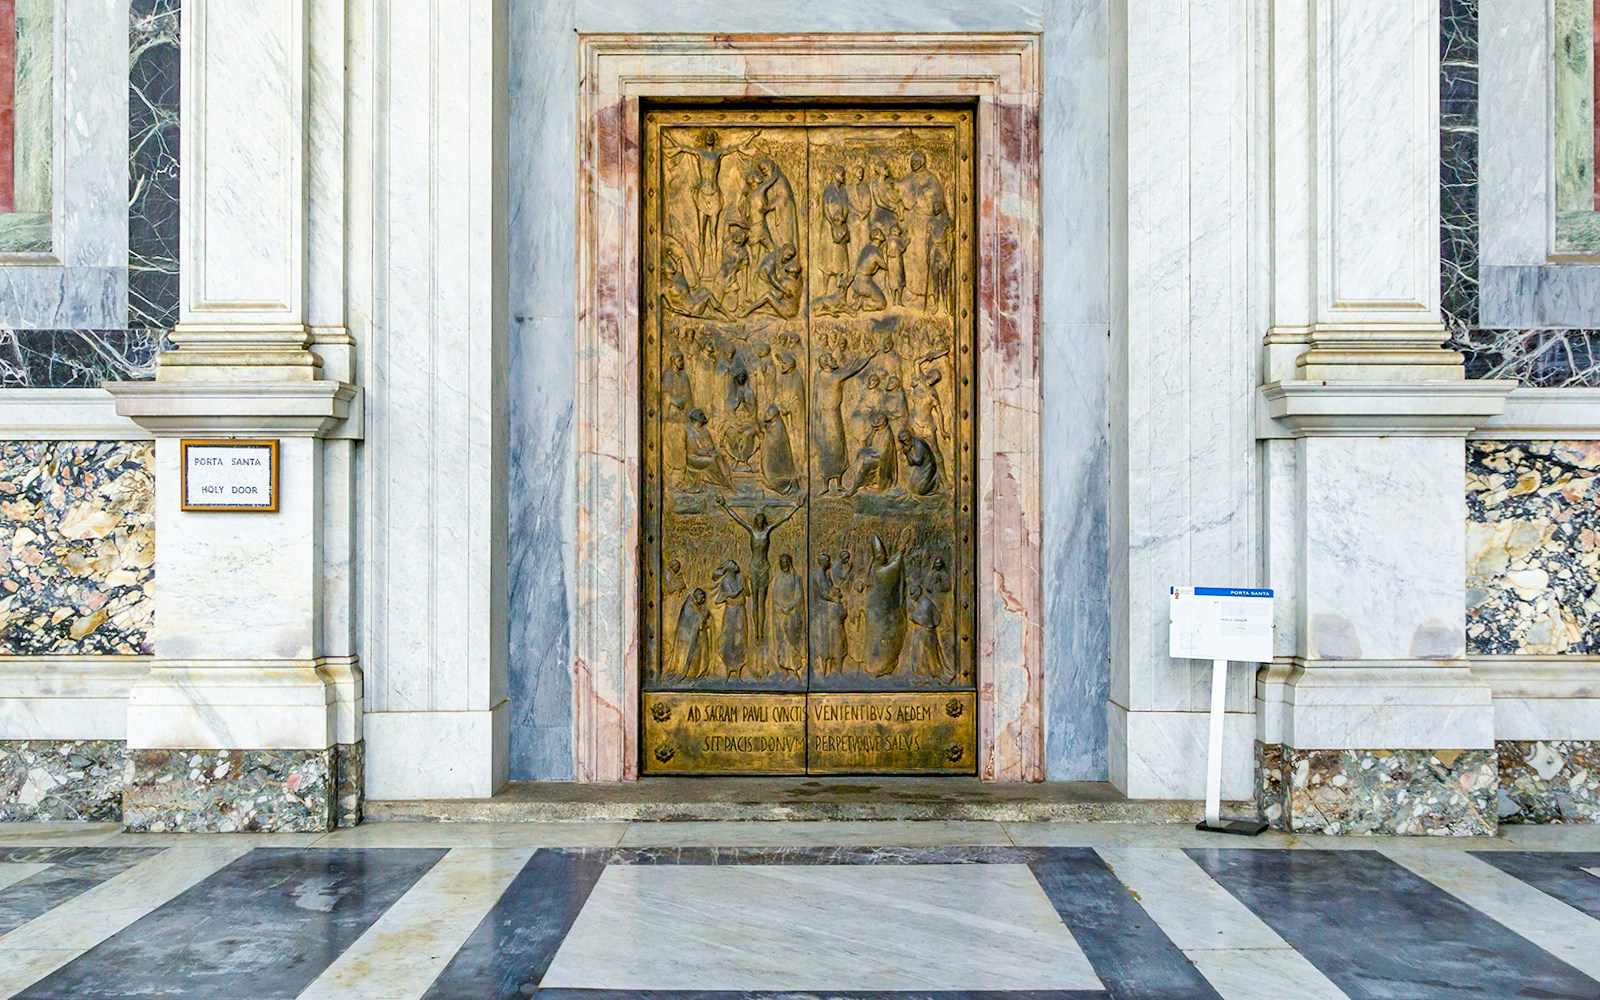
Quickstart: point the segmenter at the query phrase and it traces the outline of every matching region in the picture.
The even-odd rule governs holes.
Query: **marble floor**
[[[560,998],[1149,998],[1600,998],[1600,827],[1512,827],[1493,839],[1310,838],[1273,834],[1251,839],[1204,834],[1184,825],[885,823],[374,824],[326,835],[130,835],[96,824],[0,824],[0,998],[99,1000],[113,998],[388,1000],[498,1000],[536,995]]]

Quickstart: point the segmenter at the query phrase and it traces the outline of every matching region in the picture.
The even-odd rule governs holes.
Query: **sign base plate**
[[[1196,824],[1197,830],[1247,836],[1256,836],[1268,829],[1268,823],[1252,820],[1244,820],[1223,819],[1214,825],[1204,820]]]

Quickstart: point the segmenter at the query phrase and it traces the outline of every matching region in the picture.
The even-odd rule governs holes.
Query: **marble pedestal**
[[[345,650],[324,619],[339,603],[327,588],[347,554],[338,540],[341,508],[323,490],[343,477],[325,461],[331,446],[335,464],[349,452],[323,439],[357,433],[347,420],[358,394],[351,385],[325,380],[266,383],[180,379],[110,384],[120,411],[156,435],[156,525],[162,608],[152,635],[156,657],[129,689],[127,724],[128,779],[123,792],[123,822],[129,831],[320,831],[359,817],[362,682],[355,656]],[[279,510],[268,513],[182,510],[180,440],[186,438],[279,438]]]
[[[1490,834],[1496,827],[1497,764],[1492,690],[1465,659],[1464,455],[1466,433],[1503,408],[1510,383],[1487,381],[1351,381],[1343,382],[1276,382],[1263,388],[1263,404],[1295,440],[1293,499],[1275,508],[1274,537],[1294,539],[1286,548],[1296,574],[1284,594],[1295,606],[1296,655],[1282,657],[1258,677],[1261,724],[1257,739],[1258,799],[1263,817],[1279,829],[1316,833]]]

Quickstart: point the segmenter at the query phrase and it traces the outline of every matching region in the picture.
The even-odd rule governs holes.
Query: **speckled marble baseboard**
[[[0,742],[0,822],[25,821],[118,821],[122,815],[122,794],[127,756],[124,743],[119,740],[9,740]]]
[[[325,832],[333,828],[335,816],[335,749],[276,750],[136,749],[129,752],[129,776],[123,799],[123,825],[131,832]]]
[[[1258,740],[1255,744],[1255,794],[1258,818],[1275,830],[1284,830],[1286,821],[1284,794],[1284,747],[1280,744],[1268,744]]]
[[[1261,776],[1263,762],[1281,761],[1281,817],[1275,827],[1297,833],[1462,836],[1491,835],[1496,831],[1496,800],[1499,766],[1494,750],[1392,750],[1376,749],[1298,750],[1285,746],[1258,746],[1258,792],[1271,787],[1273,779]],[[1260,798],[1262,813],[1268,813],[1273,802]]]
[[[352,827],[361,824],[363,816],[365,754],[364,739],[351,744],[339,744],[335,746],[336,786],[336,825],[340,827]]]
[[[1499,819],[1501,823],[1600,823],[1600,741],[1590,740],[1546,741],[1498,741],[1497,746],[1499,761]]]

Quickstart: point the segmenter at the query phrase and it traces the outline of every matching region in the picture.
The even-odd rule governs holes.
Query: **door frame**
[[[576,379],[577,500],[576,595],[573,618],[574,778],[584,782],[638,778],[639,644],[640,380],[638,346],[641,98],[794,97],[826,102],[855,98],[976,99],[978,234],[977,305],[977,599],[978,775],[988,781],[1041,781],[1044,777],[1040,435],[1040,36],[1033,34],[798,34],[780,35],[586,34],[579,36]]]

